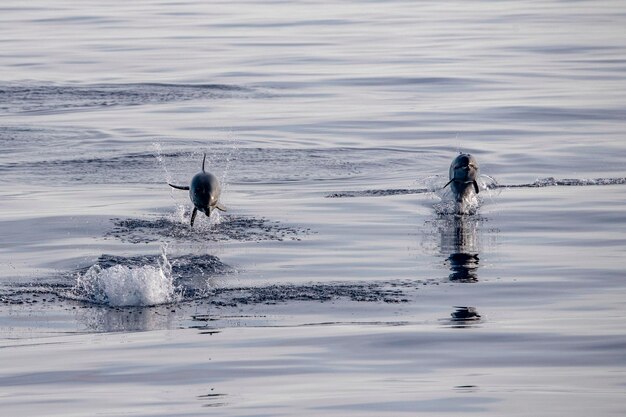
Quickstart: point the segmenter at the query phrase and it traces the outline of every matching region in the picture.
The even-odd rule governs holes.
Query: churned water
[[[416,1],[268,2],[138,1],[78,2],[60,1],[2,2],[0,8],[0,400],[3,415],[198,415],[266,416],[461,415],[622,416],[626,411],[626,284],[625,280],[626,120],[626,5],[621,1]],[[191,229],[189,193],[172,189],[166,183],[187,184],[207,154],[207,169],[220,178],[226,213],[200,214]],[[481,169],[479,197],[466,202],[471,214],[459,216],[446,187],[449,164],[459,151],[475,154]]]

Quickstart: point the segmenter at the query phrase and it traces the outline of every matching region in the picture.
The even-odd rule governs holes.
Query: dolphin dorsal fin
[[[204,155],[202,165],[202,172],[205,172],[205,167],[206,153],[204,153]]]

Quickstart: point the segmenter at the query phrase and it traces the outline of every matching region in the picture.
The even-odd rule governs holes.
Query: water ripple
[[[248,88],[236,85],[214,84],[171,84],[149,83],[136,83],[134,84],[100,84],[79,86],[65,85],[0,85],[0,112],[9,113],[23,113],[27,112],[52,113],[117,106],[131,106],[203,99],[214,99],[251,96],[253,91]]]

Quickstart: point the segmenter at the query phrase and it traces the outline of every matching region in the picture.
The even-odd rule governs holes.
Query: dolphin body
[[[218,201],[220,196],[221,188],[218,180],[216,176],[205,171],[205,166],[206,154],[204,154],[202,165],[202,171],[198,173],[193,177],[189,186],[181,186],[168,183],[171,187],[182,190],[189,190],[189,196],[194,206],[191,217],[190,225],[193,226],[197,211],[203,212],[209,218],[212,209],[217,209],[221,211],[227,211]]]
[[[461,203],[468,197],[470,196],[473,190],[477,195],[479,192],[479,187],[477,181],[479,174],[479,166],[474,156],[462,153],[452,161],[449,171],[449,182],[442,188],[444,188],[451,184],[451,189],[454,195],[456,202]]]

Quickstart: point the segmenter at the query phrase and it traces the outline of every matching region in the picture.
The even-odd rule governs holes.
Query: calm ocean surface
[[[626,4],[622,1],[450,1],[238,2],[157,0],[88,2],[42,1],[2,1],[0,12],[0,407],[3,415],[282,416],[480,415],[485,416],[622,416],[626,414],[626,42]],[[474,153],[481,165],[481,200],[475,215],[445,215],[449,196],[439,189],[446,183],[449,164],[459,151]],[[221,179],[227,212],[199,218],[190,230],[188,193],[171,189],[166,183],[186,184],[199,169],[205,152],[208,169]]]

